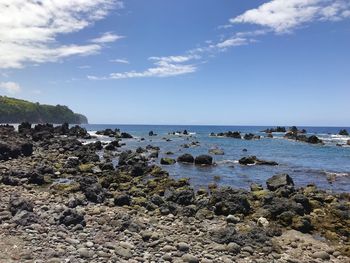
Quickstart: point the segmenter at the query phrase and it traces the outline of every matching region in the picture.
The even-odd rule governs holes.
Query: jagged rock
[[[125,206],[123,205],[129,206],[131,203],[131,197],[129,195],[125,194],[119,194],[115,196],[114,200],[114,204],[117,206]]]
[[[10,198],[9,206],[8,208],[12,215],[14,215],[21,211],[24,211],[33,212],[33,208],[34,208],[33,204],[29,201],[24,199],[21,197],[16,195],[12,195]]]
[[[210,204],[214,206],[215,212],[218,215],[223,215],[228,216],[226,215],[244,214],[248,214],[251,208],[248,199],[248,195],[245,191],[239,190],[235,190],[231,188],[222,188],[214,191],[211,196],[210,200]]]
[[[12,217],[12,221],[18,225],[25,226],[27,226],[38,222],[39,220],[38,216],[35,213],[24,210],[22,210],[15,214],[13,218]]]
[[[291,177],[287,174],[278,174],[280,175],[275,175],[266,181],[267,187],[270,191],[275,191],[279,188],[290,185],[290,186],[294,186],[294,183]]]
[[[165,194],[164,192],[164,197],[166,201],[171,201],[176,203],[180,205],[189,205],[193,203],[194,199],[194,191],[191,189],[186,190],[182,190],[166,189]]]
[[[84,219],[84,215],[78,212],[74,209],[69,208],[65,210],[64,210],[59,217],[58,222],[60,224],[67,226],[81,224],[79,225],[85,226],[86,224],[86,223]]]
[[[0,141],[0,160],[7,160],[10,158],[17,158],[21,155],[25,156],[29,156],[32,155],[33,149],[33,144],[14,138],[6,142],[2,141]]]
[[[343,130],[340,130],[338,134],[340,135],[349,136],[349,134],[347,130],[345,129],[341,129]]]

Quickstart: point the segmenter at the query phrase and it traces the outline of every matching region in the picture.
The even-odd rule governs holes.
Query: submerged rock
[[[161,158],[160,164],[161,163],[163,165],[172,165],[176,163],[176,160],[175,160],[171,158]]]
[[[209,151],[207,151],[211,154],[216,155],[224,155],[224,153],[225,155],[224,150],[217,148],[212,148],[214,149],[209,149]]]

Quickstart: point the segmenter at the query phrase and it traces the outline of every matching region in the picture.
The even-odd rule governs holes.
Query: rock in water
[[[178,162],[183,163],[194,163],[194,157],[190,154],[184,154],[180,156],[179,156],[177,160]]]
[[[293,186],[294,186],[294,183],[291,177],[287,174],[278,174],[280,175],[275,175],[266,181],[267,187],[270,191],[274,191],[277,190],[277,189],[288,185]]]
[[[322,143],[322,139],[321,141],[317,136],[313,135],[311,136],[307,139],[307,141],[308,143],[313,144],[317,144]]]
[[[247,156],[249,157],[244,157],[239,160],[239,163],[242,165],[269,165],[274,166],[278,165],[278,163],[274,161],[270,161],[262,160],[259,159],[255,156]]]
[[[345,129],[341,129],[343,130],[340,130],[338,134],[340,135],[349,136],[349,134],[347,130]]]
[[[213,163],[213,158],[211,156],[207,155],[200,155],[195,158],[195,164],[198,165],[212,165]]]
[[[210,149],[209,152],[210,154],[217,155],[224,155],[224,151],[223,150],[218,148],[213,148],[215,149]]]

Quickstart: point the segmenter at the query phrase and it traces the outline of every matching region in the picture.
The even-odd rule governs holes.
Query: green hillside
[[[47,105],[42,105],[38,103],[34,103],[27,101],[8,97],[0,96],[0,123],[20,123],[26,121],[33,123],[56,123],[58,124],[66,122],[72,124],[82,124],[88,122],[87,118],[83,115],[75,113],[66,106],[56,105],[57,106]]]

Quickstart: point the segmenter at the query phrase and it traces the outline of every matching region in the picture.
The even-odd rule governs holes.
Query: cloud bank
[[[89,44],[60,44],[57,39],[59,35],[71,33],[79,31],[87,27],[96,21],[105,18],[112,8],[123,8],[122,2],[115,0],[10,0],[0,0],[0,68],[4,69],[13,68],[21,68],[27,63],[37,63],[52,62],[67,57],[77,55],[88,55],[96,53],[102,48],[101,44],[117,40],[118,36],[111,33],[107,33],[96,39]]]
[[[338,21],[350,17],[350,2],[347,0],[273,0],[262,5],[255,9],[251,9],[240,15],[229,20],[232,24],[243,23],[255,24],[273,29],[276,33],[282,33],[289,32],[298,27],[304,24],[316,21]]]

